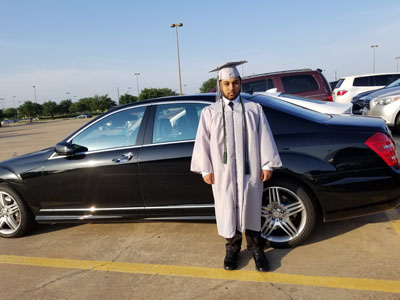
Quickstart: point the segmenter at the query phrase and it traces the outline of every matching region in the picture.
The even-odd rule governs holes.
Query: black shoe
[[[226,255],[224,261],[224,269],[227,270],[235,270],[237,267],[238,253],[236,253],[232,251],[226,251]]]
[[[256,270],[260,272],[265,272],[269,271],[269,264],[264,252],[262,251],[258,251],[260,252],[253,253],[253,256],[255,263]]]

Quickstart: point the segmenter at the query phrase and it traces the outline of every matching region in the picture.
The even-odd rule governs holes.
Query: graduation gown
[[[245,176],[245,157],[244,146],[245,142],[244,133],[242,107],[238,101],[233,110],[226,104],[225,109],[227,154],[227,164],[223,163],[224,143],[224,133],[221,100],[203,109],[201,115],[192,156],[191,167],[192,172],[200,173],[205,172],[214,174],[215,183],[212,187],[215,204],[215,210],[218,232],[223,237],[230,238],[235,235],[236,230],[243,232],[247,229],[261,231],[261,213],[263,186],[260,176],[262,168],[276,168],[282,165],[269,125],[262,109],[261,105],[242,99],[246,116],[248,135],[248,150],[250,174]]]

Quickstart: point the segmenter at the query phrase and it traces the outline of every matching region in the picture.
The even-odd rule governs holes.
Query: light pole
[[[139,87],[139,84],[138,77],[140,74],[141,73],[134,73],[135,77],[136,75],[137,83],[137,88],[138,98],[140,93]]]
[[[180,60],[179,49],[178,32],[178,27],[182,27],[183,25],[183,23],[179,23],[175,24],[171,24],[170,27],[172,28],[176,28],[176,34],[177,46],[178,64],[179,79],[180,95],[182,95],[182,90],[181,77]]]
[[[396,57],[395,58],[397,62],[397,69],[396,69],[398,73],[399,71],[399,62],[400,56]]]
[[[73,101],[72,100],[69,95],[70,95],[70,92],[66,92],[67,96],[67,100]]]
[[[17,119],[17,112],[15,104],[15,97],[17,96],[13,96],[13,103],[15,115],[15,119]]]
[[[35,103],[37,103],[36,92],[36,88],[34,84],[33,88],[34,92],[34,95]]]
[[[375,48],[379,47],[379,45],[372,45],[370,46],[373,50],[373,73],[375,73]]]

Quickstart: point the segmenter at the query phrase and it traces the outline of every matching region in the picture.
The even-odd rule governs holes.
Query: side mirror
[[[55,147],[55,152],[60,155],[64,155],[69,156],[79,152],[85,152],[89,150],[85,147],[79,145],[73,144],[66,142],[59,142]]]

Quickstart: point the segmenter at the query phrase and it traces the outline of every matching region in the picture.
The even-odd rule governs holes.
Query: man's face
[[[229,100],[233,100],[238,96],[240,92],[241,86],[240,78],[238,77],[228,79],[220,81],[220,89],[221,91],[223,96]]]

